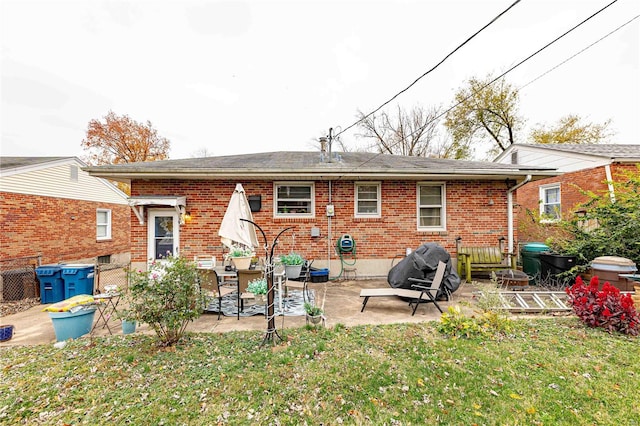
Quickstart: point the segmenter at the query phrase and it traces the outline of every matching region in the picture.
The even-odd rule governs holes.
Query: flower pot
[[[299,278],[301,273],[302,267],[304,265],[285,265],[285,269],[286,275],[288,279],[295,279]]]
[[[13,325],[0,325],[0,342],[10,341],[13,336],[14,328],[14,326]]]
[[[322,315],[308,315],[307,313],[306,319],[307,317],[307,321],[315,325],[319,324],[320,323],[322,319]]]
[[[235,257],[231,258],[232,261],[234,265],[237,270],[245,270],[249,269],[251,264],[252,256],[248,256],[244,257]]]
[[[131,321],[123,320],[122,322],[122,326],[123,334],[131,334],[135,332],[136,328],[136,321]]]

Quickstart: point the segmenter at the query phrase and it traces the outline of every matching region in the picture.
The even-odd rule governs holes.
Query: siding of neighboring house
[[[0,214],[0,254],[2,259],[39,256],[44,264],[62,262],[94,262],[98,256],[112,256],[112,261],[128,261],[130,250],[130,211],[125,196],[112,185],[81,170],[85,164],[73,157],[45,159],[29,159],[25,166],[3,167],[0,182],[0,204],[2,208]],[[97,238],[97,209],[108,209],[111,214],[111,237],[103,239]]]
[[[1,257],[14,258],[41,255],[43,264],[62,262],[94,261],[97,256],[111,255],[114,261],[126,258],[129,251],[129,225],[130,207],[119,204],[93,202],[4,192],[0,194],[0,202],[3,206],[3,213],[0,222],[3,234],[0,244]],[[98,208],[111,210],[112,218],[111,238],[106,240],[96,240],[96,212]]]
[[[325,266],[329,251],[334,262],[337,258],[333,249],[339,236],[346,233],[355,239],[359,271],[366,270],[372,275],[385,275],[395,258],[404,256],[406,248],[414,249],[426,242],[435,242],[441,245],[455,258],[455,239],[459,236],[469,245],[497,245],[499,237],[507,237],[507,201],[505,181],[474,181],[466,180],[446,182],[446,232],[426,232],[417,230],[417,181],[381,181],[381,218],[354,218],[354,181],[341,180],[332,182],[331,201],[335,208],[335,215],[331,220],[331,235],[329,236],[329,222],[325,214],[325,207],[329,202],[329,182],[315,181],[315,218],[273,218],[274,188],[272,181],[241,181],[247,196],[262,195],[262,210],[253,214],[254,221],[266,232],[269,246],[280,231],[290,226],[296,228],[281,235],[275,252],[281,254],[295,249],[307,258],[316,260],[314,266]],[[224,252],[218,236],[221,221],[237,182],[228,180],[211,181],[203,180],[132,180],[132,196],[186,196],[188,209],[193,219],[180,227],[180,253],[188,257],[203,254],[215,255],[220,259]],[[131,214],[131,239],[132,261],[143,263],[147,258],[147,224],[140,225],[135,215]],[[312,227],[320,228],[320,237],[311,237]],[[265,255],[259,249],[257,255]],[[259,243],[264,242],[259,234]]]
[[[552,184],[560,184],[561,194],[562,216],[566,217],[574,212],[579,204],[588,201],[588,196],[584,195],[580,189],[590,191],[600,195],[608,191],[606,171],[604,166],[564,173],[565,174],[556,177],[543,179],[526,185],[517,190],[517,197],[520,208],[517,215],[521,242],[539,241],[541,237],[534,228],[525,226],[531,222],[531,214],[527,210],[535,212],[535,218],[539,212],[540,187]],[[610,165],[611,175],[614,181],[620,181],[623,171],[638,171],[636,165],[627,163],[623,164],[614,163]]]

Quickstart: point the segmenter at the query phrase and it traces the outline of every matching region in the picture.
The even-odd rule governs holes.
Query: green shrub
[[[476,316],[468,316],[463,313],[459,305],[454,306],[450,306],[447,311],[443,313],[437,326],[439,332],[453,338],[457,338],[461,337],[468,338],[472,338],[476,337],[483,338],[496,338],[510,334],[513,330],[513,323],[507,316],[494,310],[489,310],[481,312]]]
[[[128,307],[122,316],[126,319],[135,320],[148,324],[158,336],[160,346],[172,346],[180,340],[188,323],[201,315],[205,299],[199,288],[196,264],[182,257],[169,256],[167,259],[157,260],[150,264],[148,271],[129,271],[129,287],[125,297]]]

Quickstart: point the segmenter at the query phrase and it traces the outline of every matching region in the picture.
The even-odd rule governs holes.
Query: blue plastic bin
[[[64,281],[64,298],[67,299],[80,294],[94,295],[94,264],[66,264],[61,265],[62,273],[62,277]]]
[[[96,310],[96,306],[86,306],[75,312],[50,312],[48,313],[52,321],[57,341],[63,341],[69,339],[75,339],[91,332],[93,322]]]
[[[58,265],[44,265],[36,268],[36,274],[40,283],[40,296],[42,304],[54,303],[59,302],[65,299],[64,281],[61,275],[61,267]]]
[[[326,282],[328,281],[329,269],[325,268],[321,269],[313,270],[310,272],[311,282],[315,283],[322,282]]]

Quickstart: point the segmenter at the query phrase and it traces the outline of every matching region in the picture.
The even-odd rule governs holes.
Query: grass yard
[[[284,331],[285,344],[261,347],[262,333],[191,334],[176,348],[159,349],[151,336],[135,335],[76,340],[57,350],[52,345],[1,349],[0,424],[150,424],[159,425],[264,424],[287,425],[311,424],[462,425],[640,425],[640,339],[584,327],[576,318],[517,320],[513,336],[496,340],[443,338],[431,323],[326,329],[303,328]]]

